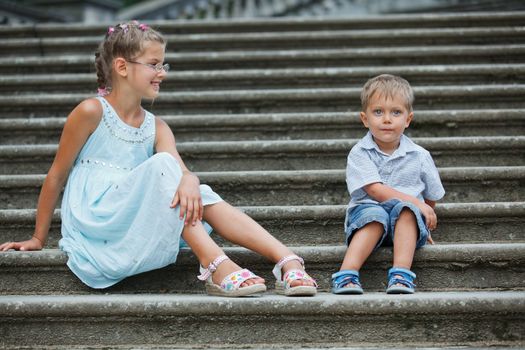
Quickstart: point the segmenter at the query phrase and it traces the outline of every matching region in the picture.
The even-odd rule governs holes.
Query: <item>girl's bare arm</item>
[[[203,210],[202,200],[199,187],[200,183],[198,177],[188,170],[176,148],[175,138],[169,126],[160,118],[156,118],[156,135],[155,148],[157,153],[162,152],[169,152],[179,163],[183,172],[183,176],[170,207],[180,206],[180,216],[181,220],[186,214],[185,224],[192,223],[194,226],[198,220],[202,220]]]
[[[89,99],[82,102],[71,112],[66,121],[60,140],[59,146],[53,162],[44,181],[38,201],[35,228],[34,234],[31,239],[19,242],[7,242],[0,245],[0,251],[5,251],[10,249],[23,250],[41,250],[45,244],[58,198],[67,179],[70,170],[75,159],[89,136],[96,128],[101,118],[102,112],[102,108],[99,102],[93,99]]]

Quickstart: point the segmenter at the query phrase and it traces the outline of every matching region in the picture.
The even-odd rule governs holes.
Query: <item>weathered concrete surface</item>
[[[392,74],[403,76],[415,86],[420,84],[449,85],[489,84],[495,81],[499,84],[520,83],[525,83],[525,64],[517,63],[515,64],[481,64],[439,65],[353,67],[305,68],[250,69],[191,71],[170,73],[162,85],[163,90],[170,91],[207,91],[244,89],[249,90],[268,88],[292,88],[361,87],[368,77],[381,74],[386,71]],[[35,91],[59,93],[70,93],[74,92],[87,93],[96,91],[96,77],[91,73],[73,73],[54,74],[22,75],[12,75],[0,76],[0,91],[7,92],[16,91],[20,94],[29,94]]]
[[[145,106],[155,114],[175,113],[179,114],[220,113],[252,113],[344,111],[359,108],[359,100],[360,88],[314,88],[308,89],[233,90],[227,91],[162,92],[153,106],[148,100]],[[487,85],[471,85],[415,86],[414,91],[417,98],[414,109],[437,109],[506,108],[523,108],[525,103],[522,98],[525,93],[525,84],[491,84]],[[94,94],[68,93],[58,94],[33,94],[6,96],[0,96],[0,111],[4,117],[31,117],[35,115],[44,116],[63,116],[72,110],[79,102]]]
[[[372,293],[384,289],[392,257],[388,248],[375,252],[361,272],[366,296],[345,298],[322,294],[315,298],[288,299],[268,294],[261,298],[222,302],[200,295],[165,295],[169,292],[203,292],[202,284],[195,279],[197,261],[185,250],[176,265],[131,278],[109,290],[93,291],[82,285],[66,268],[64,254],[55,249],[28,253],[12,251],[0,257],[0,348],[35,348],[41,344],[56,348],[187,348],[289,348],[291,344],[313,348],[346,347],[467,347],[511,346],[524,348],[524,304],[525,210],[522,173],[516,168],[525,166],[523,65],[525,58],[525,13],[458,15],[389,16],[376,19],[299,21],[291,20],[200,23],[173,25],[158,23],[170,40],[166,59],[178,72],[169,76],[160,98],[143,106],[166,119],[174,130],[185,161],[207,181],[232,201],[256,206],[241,208],[306,259],[307,268],[327,291],[330,276],[340,265],[344,251],[342,225],[346,205],[336,205],[345,191],[342,176],[349,148],[364,132],[358,119],[359,88],[367,76],[389,71],[409,78],[416,90],[416,119],[406,133],[432,152],[439,167],[479,167],[484,169],[448,169],[442,173],[450,202],[438,205],[439,228],[433,235],[439,245],[418,250],[415,265],[419,295],[403,297]],[[37,189],[50,164],[65,116],[83,97],[94,95],[92,49],[108,25],[101,24],[84,29],[80,26],[41,26],[12,29],[0,28],[0,50],[10,48],[0,60],[1,83],[8,94],[0,98],[0,126],[0,173],[4,184],[0,191],[0,202],[20,203],[23,209],[0,211],[0,240],[25,239],[33,233],[34,211],[26,189]],[[218,241],[238,263],[264,275],[272,289],[271,264],[254,254]],[[307,200],[331,205],[267,206],[272,191],[282,195],[279,205],[309,193],[318,197]],[[60,221],[57,210],[48,247],[57,248]],[[67,46],[66,51],[84,50],[90,54],[63,54],[59,50]],[[323,196],[308,185],[325,186]],[[37,48],[38,56],[22,56]],[[504,203],[478,202],[490,198]],[[4,293],[32,294],[28,298]],[[22,192],[6,194],[16,187]],[[43,93],[54,84],[53,93]],[[469,200],[477,203],[449,203]],[[53,292],[67,295],[44,296]]]
[[[383,293],[352,297],[344,297],[324,294],[311,298],[286,298],[281,296],[267,295],[257,298],[232,299],[189,295],[99,295],[77,296],[0,296],[1,344],[5,346],[41,344],[52,345],[81,345],[156,344],[181,346],[245,345],[248,338],[253,345],[269,343],[284,346],[291,343],[314,346],[413,345],[426,346],[523,344],[525,331],[525,292],[468,292],[464,293],[419,293],[409,296],[387,296]],[[403,334],[403,340],[396,344],[392,339],[392,334]],[[289,334],[285,337],[275,337],[276,334]]]
[[[171,47],[170,51],[184,52],[191,51],[221,51],[235,49],[258,49],[265,48],[269,49],[306,48],[355,47],[366,47],[390,45],[411,45],[480,44],[515,44],[524,42],[525,27],[521,26],[511,27],[449,28],[419,28],[416,32],[412,29],[375,29],[300,31],[253,33],[183,34],[165,36]],[[96,48],[105,30],[98,35],[92,36],[53,38],[0,38],[0,51],[5,55],[15,52],[19,55],[54,55],[58,53],[79,53],[90,54]]]
[[[355,139],[363,136],[366,130],[360,120],[358,111],[343,112],[243,114],[235,115],[224,114],[196,115],[165,115],[160,117],[170,125],[178,142],[229,141],[283,140],[348,139]],[[525,134],[525,109],[479,109],[477,110],[418,110],[415,117],[406,133],[411,137],[517,136]],[[64,117],[48,118],[35,116],[35,118],[0,118],[0,145],[16,144],[54,144],[58,142],[65,121]]]
[[[330,111],[340,111],[358,107],[360,88],[318,88],[314,89],[287,89],[212,91],[196,92],[163,92],[150,109],[156,114],[163,113],[215,113],[299,112]],[[438,104],[440,108],[456,109],[472,107],[481,108],[523,108],[523,102],[519,97],[523,96],[524,86],[519,84],[490,84],[492,85],[440,86],[425,86],[413,88],[418,98],[415,105],[416,109],[435,108]],[[93,95],[74,93],[60,94],[33,94],[6,96],[0,96],[1,110],[4,117],[17,116],[21,115],[25,117],[36,115],[45,116],[63,116],[82,100]]]
[[[354,139],[329,140],[280,140],[258,141],[189,142],[179,144],[178,149],[190,169],[197,172],[205,171],[282,170],[315,169],[343,169],[346,165],[346,159],[351,148],[358,140]],[[486,137],[458,137],[414,138],[415,142],[430,151],[438,167],[495,166],[525,166],[525,136],[488,136]],[[46,174],[57,150],[57,145],[0,145],[0,174]]]
[[[494,202],[492,203],[458,203],[438,204],[436,208],[439,224],[437,229],[434,233],[434,239],[438,242],[448,243],[453,242],[503,242],[514,241],[521,242],[525,241],[525,232],[522,228],[525,224],[525,202]],[[285,244],[298,245],[306,243],[313,246],[322,245],[344,244],[343,226],[345,215],[346,205],[328,205],[326,206],[264,206],[244,207],[240,208]],[[35,218],[35,209],[18,209],[16,210],[0,210],[0,241],[19,240],[25,240],[33,234]],[[60,237],[60,211],[56,209],[47,245],[51,247],[57,247],[57,243]],[[224,245],[230,245],[225,242],[218,240]]]
[[[377,28],[421,28],[444,27],[448,28],[459,27],[500,26],[521,26],[525,20],[525,13],[518,11],[492,12],[436,13],[412,14],[395,14],[371,15],[364,18],[357,17],[341,18],[295,17],[270,18],[258,19],[259,18],[218,20],[166,21],[154,21],[148,22],[154,27],[166,34],[232,33],[302,31],[358,29]],[[0,28],[0,36],[5,38],[24,37],[51,37],[88,36],[99,35],[107,30],[108,25],[114,24],[110,22],[97,24],[71,23],[66,24],[40,23],[31,25],[5,26]]]
[[[456,64],[460,61],[467,63],[485,63],[489,60],[494,63],[509,63],[522,62],[525,55],[525,45],[521,44],[502,45],[494,44],[485,45],[439,45],[425,46],[379,47],[310,49],[260,50],[231,50],[223,52],[184,52],[178,53],[166,52],[166,61],[175,66],[179,71],[190,70],[231,69],[248,68],[319,67],[339,67],[381,65],[391,65],[393,56],[398,64],[412,65],[423,64]],[[83,54],[59,54],[55,53],[48,56],[36,56],[0,57],[0,73],[19,73],[93,73],[94,57]]]
[[[418,277],[416,282],[420,291],[466,290],[480,290],[484,289],[501,290],[525,290],[525,243],[439,244],[425,247],[417,251],[413,268]],[[0,253],[0,294],[60,294],[97,293],[81,284],[65,265],[67,259],[66,254],[58,250],[47,250],[32,252],[8,252]],[[196,278],[198,262],[189,250],[182,250],[177,263],[162,269],[132,277],[117,285],[101,292],[149,293],[170,292],[203,292],[203,285]],[[322,290],[330,290],[330,275],[338,270],[347,248],[339,246],[296,247],[292,249],[304,258],[308,271],[318,282]],[[391,248],[382,248],[371,256],[361,271],[363,287],[367,291],[380,291],[386,288],[387,272],[392,264]],[[271,275],[272,264],[254,253],[241,248],[224,248],[226,253],[234,260],[251,269],[265,278],[268,282],[269,288],[273,288],[274,279]]]
[[[227,201],[236,206],[258,206],[279,204],[284,205],[340,205],[348,203],[349,199],[345,178],[345,170],[327,170],[267,171],[242,171],[197,173],[201,182],[209,185]],[[464,167],[439,169],[442,181],[447,192],[442,202],[452,203],[518,201],[525,198],[525,166],[502,167]],[[0,175],[0,209],[29,208],[35,206],[45,175]],[[57,207],[61,206],[59,201]]]

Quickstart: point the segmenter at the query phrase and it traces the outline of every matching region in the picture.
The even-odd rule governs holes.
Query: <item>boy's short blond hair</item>
[[[387,74],[383,74],[368,80],[363,87],[361,94],[362,111],[365,111],[368,106],[370,99],[377,93],[391,99],[400,94],[406,101],[406,107],[411,113],[414,100],[414,93],[408,81],[398,76]]]

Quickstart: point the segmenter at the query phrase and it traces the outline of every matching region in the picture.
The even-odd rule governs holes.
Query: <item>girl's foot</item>
[[[246,296],[261,293],[267,290],[263,279],[257,276],[247,269],[241,269],[238,265],[234,263],[225,255],[219,255],[206,269],[201,266],[200,270],[201,274],[197,277],[202,281],[206,281],[206,290],[209,295],[232,297]]]
[[[279,294],[283,294],[287,296],[312,296],[316,294],[317,290],[317,282],[307,274],[304,269],[304,263],[303,259],[295,255],[290,255],[282,258],[275,266],[272,272],[276,278],[276,292]]]
[[[212,281],[216,284],[220,285],[224,278],[233,272],[242,270],[242,268],[231,260],[226,260],[218,266],[216,271],[212,274]],[[256,284],[260,284],[265,285],[265,280],[258,276],[254,277],[246,280],[239,286],[244,287],[250,286]]]
[[[298,260],[291,260],[283,265],[281,270],[284,275],[286,275],[288,271],[295,270],[301,270],[306,274],[304,267]],[[291,281],[290,285],[291,287],[302,286],[309,286],[316,287],[317,285],[314,279],[296,279],[292,281]]]

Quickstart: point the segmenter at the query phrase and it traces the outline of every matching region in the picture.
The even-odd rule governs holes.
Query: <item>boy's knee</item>
[[[416,219],[415,213],[410,208],[406,207],[405,207],[401,209],[401,210],[398,217],[398,221],[401,220],[408,220],[415,221]]]
[[[383,231],[384,229],[384,224],[381,222],[377,221],[373,221],[366,224],[359,230],[367,229],[368,230],[379,231]]]
[[[400,202],[394,206],[390,212],[390,219],[395,218],[399,219],[404,218],[404,219],[411,218],[416,219],[416,215],[420,213],[420,211],[418,207],[413,204],[409,202]]]

